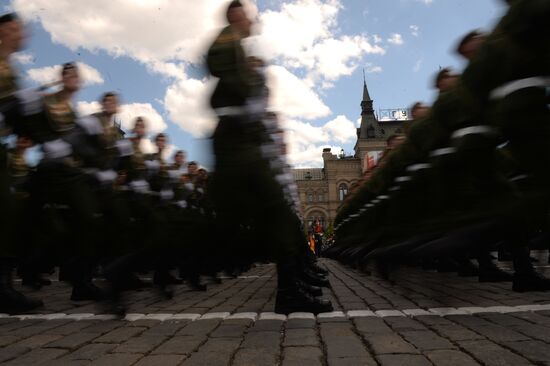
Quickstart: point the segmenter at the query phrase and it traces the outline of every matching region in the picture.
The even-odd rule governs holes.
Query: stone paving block
[[[55,328],[50,330],[48,330],[48,334],[54,334],[67,335],[82,331],[84,329],[93,325],[98,322],[94,320],[82,320],[80,321],[72,321],[64,325]]]
[[[320,334],[327,353],[326,357],[330,359],[335,358],[344,358],[348,357],[363,358],[368,358],[370,355],[359,336],[353,331],[350,324],[331,323],[320,324]]]
[[[313,329],[288,329],[285,333],[283,344],[284,347],[293,346],[316,346],[319,344],[319,340],[317,338],[317,332]]]
[[[504,345],[517,353],[530,360],[534,362],[543,362],[550,363],[550,345],[546,343],[539,341],[534,341],[530,341],[514,342],[506,342]]]
[[[265,352],[265,349],[256,349],[249,348],[245,349],[239,349],[235,355],[232,363],[230,364],[233,366],[241,366],[264,365],[276,365],[278,358],[278,354]]]
[[[284,322],[280,320],[258,320],[248,329],[248,333],[253,332],[263,332],[270,331],[279,332],[282,328],[284,324]]]
[[[464,341],[458,342],[460,348],[467,352],[484,365],[491,366],[517,366],[532,365],[530,361],[490,341],[477,340],[475,341]]]
[[[0,334],[5,334],[16,335],[15,332],[19,329],[20,329],[31,326],[32,325],[37,325],[42,322],[43,322],[43,320],[35,319],[26,319],[28,320],[10,321],[5,323],[1,325],[0,326]]]
[[[25,366],[31,365],[44,364],[56,359],[60,357],[68,352],[67,350],[57,349],[35,349],[27,353],[22,356],[15,359],[6,364],[7,365],[14,366],[18,365]]]
[[[422,330],[427,330],[426,326],[419,322],[413,319],[405,317],[388,317],[383,319],[391,328],[397,331]]]
[[[161,345],[152,352],[154,354],[171,354],[186,355],[191,353],[198,349],[206,340],[206,336],[202,336],[177,336],[170,339]]]
[[[124,326],[126,327],[121,327],[114,330],[94,340],[94,342],[99,343],[120,343],[125,341],[143,332],[147,328],[138,327]]]
[[[184,361],[182,365],[187,366],[219,366],[224,366],[228,365],[234,352],[239,348],[240,340],[232,338],[225,339],[221,338],[208,340],[197,352],[192,354],[190,358]]]
[[[216,338],[242,338],[248,326],[241,325],[237,325],[227,324],[224,323],[221,325],[211,333],[210,333],[209,337]]]
[[[442,338],[435,333],[431,331],[425,330],[427,331],[410,331],[400,332],[400,335],[404,337],[406,341],[410,343],[417,348],[421,350],[455,349],[453,348],[457,348],[446,339]]]
[[[444,317],[432,315],[433,316],[421,316],[414,318],[418,321],[424,324],[429,326],[434,325],[453,325],[454,323],[448,319]]]
[[[529,338],[524,335],[507,328],[497,325],[469,325],[468,327],[474,331],[497,343],[506,342],[513,342],[518,341],[529,340]]]
[[[167,337],[158,335],[142,335],[132,338],[125,342],[121,344],[112,351],[115,353],[135,353],[146,354],[150,352],[154,349],[159,345],[166,341]]]
[[[357,318],[353,319],[353,323],[354,323],[357,330],[361,333],[371,334],[375,334],[394,333],[393,331],[382,319],[374,317],[366,317],[364,318]]]
[[[451,324],[447,325],[434,325],[430,326],[431,329],[443,337],[448,339],[452,341],[469,340],[481,339],[485,339],[485,337],[457,324]]]
[[[285,327],[287,329],[314,329],[316,325],[316,323],[315,319],[290,319],[286,322]]]
[[[463,352],[456,350],[434,350],[425,352],[424,354],[430,361],[436,365],[455,366],[476,366],[480,364],[467,354]]]
[[[189,335],[190,336],[201,335],[205,335],[210,333],[216,328],[220,325],[221,321],[220,319],[211,319],[207,320],[198,320],[190,323],[176,333],[179,336]]]
[[[349,357],[347,358],[329,358],[327,361],[328,366],[377,366],[377,362],[371,357]]]
[[[381,366],[429,366],[433,365],[428,361],[428,359],[423,356],[419,355],[405,355],[398,354],[394,355],[380,355],[376,357],[379,362]]]
[[[104,334],[109,332],[117,328],[119,328],[123,326],[127,326],[127,322],[119,321],[99,321],[94,324],[81,330],[80,331],[80,332],[89,333],[95,333]]]
[[[61,338],[46,345],[46,347],[57,348],[74,349],[92,341],[94,339],[101,335],[97,333],[84,333],[78,332],[80,333],[73,334],[69,336],[65,336]]]
[[[364,339],[368,343],[375,354],[394,354],[398,353],[407,354],[415,354],[419,353],[419,351],[396,334],[363,334]]]
[[[8,345],[12,344],[20,340],[22,338],[18,337],[9,335],[4,335],[0,336],[0,347],[4,347]]]
[[[270,352],[272,350],[279,350],[281,342],[282,337],[280,332],[249,332],[246,336],[242,344],[241,343],[241,348],[263,349],[267,352]]]
[[[136,366],[175,366],[181,364],[185,357],[181,355],[150,355],[152,356],[147,356],[139,360],[140,361],[134,365]]]
[[[22,355],[30,351],[30,348],[26,347],[18,346],[8,346],[6,347],[0,348],[0,363],[4,362]]]
[[[112,365],[121,366],[127,366],[132,365],[141,358],[144,356],[140,354],[125,354],[119,353],[117,354],[108,354],[104,355],[93,362],[93,366],[114,366]]]
[[[295,364],[299,365],[303,362],[302,364],[322,365],[321,360],[323,356],[323,351],[318,347],[285,347],[283,350],[283,365]]]
[[[191,322],[184,320],[173,321],[169,320],[168,321],[162,322],[155,325],[146,330],[142,335],[147,336],[153,336],[157,335],[164,336],[171,336]]]
[[[34,336],[24,339],[16,343],[15,345],[31,348],[32,349],[41,347],[47,344],[58,340],[64,336],[60,335],[39,334]]]
[[[70,362],[74,360],[89,360],[94,361],[106,354],[117,346],[113,344],[106,344],[94,343],[92,344],[88,344],[83,347],[78,349],[62,358]]]

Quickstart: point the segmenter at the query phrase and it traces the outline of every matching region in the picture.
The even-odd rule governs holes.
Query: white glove
[[[60,139],[50,141],[43,143],[44,159],[55,159],[69,157],[72,153],[72,146],[68,143]]]
[[[129,184],[132,190],[137,193],[145,194],[149,192],[149,183],[144,180],[136,180],[138,181],[133,181]]]
[[[95,173],[96,178],[102,183],[109,183],[113,182],[116,178],[117,177],[117,173],[113,170],[105,170],[103,171],[99,171]]]
[[[27,116],[31,115],[36,114],[42,111],[43,107],[42,95],[35,89],[22,89],[24,90],[19,90],[14,94],[21,103],[23,116]]]

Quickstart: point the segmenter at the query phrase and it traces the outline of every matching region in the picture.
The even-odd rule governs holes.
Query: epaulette
[[[234,42],[238,41],[238,37],[233,33],[231,32],[227,32],[229,33],[224,33],[220,34],[216,40],[216,43],[227,43]]]

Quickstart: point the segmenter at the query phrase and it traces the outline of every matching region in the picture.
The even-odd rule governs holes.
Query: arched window
[[[343,201],[346,196],[347,196],[348,192],[348,188],[346,184],[342,183],[339,187],[339,200],[342,201]]]

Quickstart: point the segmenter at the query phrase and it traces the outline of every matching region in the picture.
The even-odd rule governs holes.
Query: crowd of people
[[[193,162],[186,163],[185,151],[176,152],[170,165],[164,158],[168,136],[162,133],[154,136],[155,154],[146,154],[141,145],[147,134],[147,119],[137,116],[130,131],[124,131],[114,121],[119,108],[119,95],[110,91],[100,97],[101,112],[82,117],[74,110],[72,101],[82,85],[77,64],[69,62],[62,65],[59,82],[36,89],[20,89],[10,56],[21,49],[25,39],[25,25],[14,12],[0,16],[0,125],[4,142],[10,136],[14,142],[11,148],[5,143],[0,144],[0,313],[23,313],[40,308],[43,302],[25,295],[13,286],[13,273],[21,277],[23,285],[37,290],[51,283],[46,276],[59,267],[59,278],[72,286],[71,301],[101,301],[109,312],[123,315],[126,309],[123,293],[148,286],[139,276],[139,272],[154,271],[153,283],[162,296],[172,297],[172,287],[186,281],[193,290],[205,291],[201,276],[210,276],[217,282],[222,271],[235,276],[259,261],[276,261],[278,266],[277,312],[312,311],[317,313],[332,310],[330,302],[318,298],[322,293],[320,286],[327,286],[326,271],[315,264],[315,256],[309,250],[297,203],[297,191],[284,156],[284,143],[276,115],[267,109],[268,91],[263,73],[264,60],[245,54],[240,41],[250,35],[252,23],[240,1],[232,1],[227,8],[227,25],[208,50],[207,69],[219,79],[210,103],[220,120],[212,139],[216,161],[213,175]],[[25,161],[25,151],[34,145],[40,146],[42,159],[31,169]],[[45,89],[57,85],[58,91],[47,93]],[[97,277],[105,278],[104,285],[98,286]]]
[[[445,67],[438,72],[434,84],[440,93],[431,107],[417,102],[412,109],[413,120],[406,134],[393,139],[377,168],[369,172],[343,205],[335,222],[336,243],[329,251],[331,256],[366,270],[378,268],[386,277],[393,266],[406,263],[446,272],[456,272],[463,276],[477,276],[481,282],[511,281],[513,290],[517,292],[550,290],[550,281],[535,270],[530,257],[530,249],[549,249],[550,189],[550,117],[548,92],[550,85],[550,43],[544,40],[550,33],[547,18],[550,14],[550,2],[541,0],[507,0],[507,12],[490,33],[471,31],[458,43],[457,54],[468,62],[461,75]],[[510,274],[497,266],[491,252],[499,249],[501,259],[513,260],[514,273]]]

